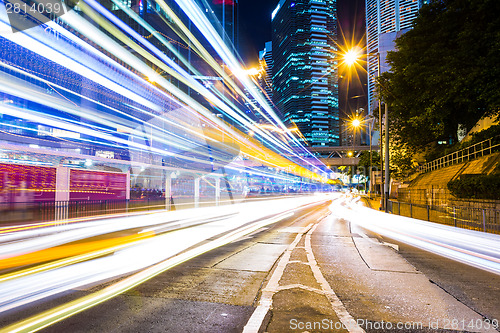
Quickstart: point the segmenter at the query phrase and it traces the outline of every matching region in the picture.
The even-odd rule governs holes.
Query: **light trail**
[[[87,220],[80,220],[79,223],[71,223],[67,224],[62,221],[54,222],[50,227],[43,223],[42,228],[22,230],[16,229],[15,232],[7,233],[2,234],[2,243],[0,243],[0,260],[6,259],[77,241],[87,238],[133,229],[151,227],[157,225],[179,224],[175,221],[184,220],[184,225],[193,220],[200,221],[212,219],[224,214],[236,214],[237,210],[231,206],[225,206],[220,208],[216,207],[212,207],[209,209],[174,211],[170,212],[162,211],[156,213],[119,216],[118,217]]]
[[[334,209],[337,213],[344,214],[348,220],[355,224],[384,236],[451,259],[475,267],[495,273],[500,275],[500,235],[491,234],[458,228],[396,215],[388,214],[364,207],[359,203],[351,203],[347,202],[349,209],[336,204]]]
[[[217,239],[182,253],[172,258],[168,259],[138,273],[89,296],[84,297],[45,312],[4,328],[0,329],[0,332],[34,332],[56,323],[64,319],[93,307],[133,288],[145,282],[167,270],[202,254],[227,244],[270,224],[275,223],[284,218],[289,217],[294,213],[285,213],[277,217],[265,220],[253,226],[234,231]]]
[[[6,79],[5,86],[2,87],[3,91],[8,92],[13,95],[24,98],[29,98],[40,103],[62,110],[70,114],[112,126],[123,132],[124,131],[130,134],[134,134],[136,137],[140,137],[143,133],[138,131],[133,127],[132,122],[125,122],[122,120],[116,123],[106,120],[105,115],[99,114],[89,109],[80,110],[78,111],[71,107],[66,106],[59,100],[54,98],[52,103],[49,98],[53,98],[45,95],[36,90],[31,90],[18,85],[11,79]],[[192,144],[196,144],[196,142],[173,132],[167,132],[155,124],[150,125],[161,133],[157,140],[164,143],[168,143],[171,146],[181,149],[190,149],[185,145]],[[207,140],[211,139],[197,131],[193,130],[184,124],[163,118],[169,125],[179,128],[196,136]],[[140,122],[139,118],[128,115],[116,109],[108,107],[110,110],[131,118],[136,121]],[[7,125],[14,127],[32,131],[30,127],[23,127],[12,125]],[[105,144],[102,142],[85,140],[88,142]],[[154,118],[158,116],[142,111]],[[25,72],[21,73],[39,79]],[[13,69],[11,66],[5,65],[4,66]],[[76,96],[84,98],[81,94]],[[41,81],[45,82],[45,80],[40,79]],[[63,87],[58,88],[65,89]]]
[[[302,165],[317,171],[316,166],[292,149],[289,142],[276,137],[271,133],[256,127],[252,120],[224,92],[211,87],[214,92],[209,91],[188,72],[151,43],[121,21],[112,13],[93,0],[88,0],[79,6],[88,19],[84,18],[76,11],[69,12],[60,19],[77,32],[70,32],[55,22],[48,22],[46,28],[38,27],[20,33],[14,38],[12,34],[2,33],[3,37],[111,90],[115,95],[109,95],[118,101],[121,95],[137,102],[132,104],[120,103],[128,109],[123,110],[62,86],[56,82],[44,79],[26,68],[26,74],[39,80],[50,86],[61,98],[56,98],[35,94],[27,87],[11,87],[12,83],[7,81],[0,89],[9,94],[25,100],[31,100],[89,121],[81,126],[55,114],[47,117],[42,110],[36,117],[33,110],[24,113],[7,106],[6,112],[13,117],[20,116],[27,121],[34,118],[42,124],[61,129],[69,128],[76,133],[84,133],[85,137],[78,138],[82,144],[100,144],[110,147],[116,144],[126,150],[149,153],[158,156],[168,155],[184,160],[209,165],[222,166],[226,163],[213,162],[213,152],[200,151],[198,160],[181,153],[192,147],[201,147],[216,141],[223,143],[228,139],[239,145],[246,157],[272,167],[285,169],[292,174],[322,182],[327,180],[306,169]],[[204,61],[223,78],[225,84],[237,93],[237,97],[252,103],[222,67],[164,2],[160,0],[157,4],[162,8],[161,19],[173,26],[181,38],[187,38]],[[257,134],[255,140],[220,120],[210,111],[159,74],[154,83],[147,81],[147,77],[156,72],[151,65],[199,93],[212,105],[236,121],[240,126]],[[251,80],[240,71],[241,66],[218,36],[208,39],[229,67],[234,69],[232,74],[251,92],[259,90]],[[206,135],[206,131],[178,124],[178,119],[172,121],[167,113],[157,113],[166,102],[178,105],[179,109],[199,118],[199,124],[207,125],[219,134]],[[147,30],[178,58],[194,74],[201,74],[159,34],[144,19],[118,1],[116,6]],[[255,98],[267,112],[263,116],[275,126],[285,128],[260,92]],[[113,113],[74,106],[73,96],[78,99],[84,99],[107,109]],[[209,34],[215,32],[203,16],[190,16],[194,23],[204,27]],[[141,125],[134,128],[134,122],[152,128],[148,137]],[[134,115],[135,110],[152,118],[148,121]],[[3,27],[8,25],[8,18],[2,14]],[[16,128],[35,133],[31,128],[20,126]],[[201,14],[193,3],[189,4],[195,13]],[[100,25],[100,30],[87,20],[92,20]],[[187,131],[193,137],[186,137],[181,134]],[[102,29],[107,30],[114,38],[105,34]],[[89,126],[91,122],[105,126]],[[116,133],[127,133],[127,137],[122,139],[123,135]],[[122,80],[124,75],[132,80]],[[293,160],[299,161],[301,165],[294,164]],[[290,140],[297,143],[292,134]],[[14,70],[23,72],[22,67]],[[172,127],[179,131],[173,133]],[[168,129],[162,124],[168,124]]]
[[[113,238],[103,240],[91,241],[77,244],[63,245],[38,251],[2,259],[0,261],[0,270],[36,264],[42,262],[50,261],[96,251],[105,248],[112,247],[118,244],[130,243],[136,241],[154,236],[154,233],[149,232],[145,232],[140,234]]]
[[[161,223],[146,227],[141,217],[135,217],[129,227],[137,227],[142,224],[145,239],[134,241],[128,245],[116,250],[114,254],[82,262],[80,257],[71,258],[51,266],[35,267],[15,276],[0,277],[0,311],[6,311],[79,286],[92,284],[139,270],[143,270],[171,258],[178,265],[178,254],[191,247],[195,247],[192,253],[202,253],[227,243],[291,215],[295,211],[313,206],[332,199],[330,196],[307,196],[295,198],[279,199],[248,203],[230,206],[188,210],[169,213],[179,221],[174,230],[163,234],[166,225]],[[123,223],[114,218],[106,221],[110,226]],[[208,246],[205,241],[215,237],[217,241],[211,241]],[[193,226],[193,217],[201,221]],[[89,256],[96,258],[96,254],[91,252]],[[149,238],[152,232],[159,235]],[[132,239],[124,239],[125,244]],[[148,272],[149,278],[155,275]],[[148,215],[148,219],[157,220]],[[104,253],[110,253],[103,248]],[[212,216],[212,221],[207,217]],[[85,242],[81,246],[86,247]],[[182,257],[187,253],[183,252]],[[79,229],[84,229],[84,225]]]
[[[113,19],[113,22],[132,35],[135,39],[140,39],[152,49],[156,55],[162,54],[161,59],[157,59],[151,56],[140,48],[135,43],[128,39],[115,28],[95,14],[92,10],[83,3],[81,6],[84,12],[105,28],[112,34],[147,59],[155,64],[164,71],[170,74],[197,91],[222,110],[233,117],[244,126],[251,127],[250,119],[244,114],[239,115],[238,110],[233,110],[217,98],[198,82],[158,50],[151,45],[140,36],[117,19],[101,6],[92,1],[88,1],[96,8],[109,19]],[[202,108],[187,95],[160,76],[156,78],[157,83],[161,85],[168,91],[172,93],[202,114],[206,116],[211,116],[208,111]],[[72,25],[75,29],[79,29],[81,33],[92,39],[97,43],[106,38],[106,36],[96,39],[97,32],[89,33],[87,28],[85,28],[85,21]],[[149,69],[142,69],[143,65],[137,60],[127,60],[128,57],[123,59],[143,73],[147,77]],[[283,143],[264,132],[260,133],[274,144],[290,151]],[[175,67],[175,72],[171,71],[163,62],[164,61],[171,66]],[[113,51],[120,48],[116,45],[112,48]],[[104,48],[108,46],[101,43]],[[71,20],[67,22],[71,25]],[[176,75],[177,71],[180,75]]]
[[[108,78],[93,71],[74,60],[58,52],[49,46],[23,33],[16,35],[4,34],[3,37],[8,39],[15,43],[44,57],[51,60],[64,67],[69,68],[73,71],[100,84],[109,89],[117,92],[125,96],[128,96],[140,104],[144,105],[158,111],[161,111],[157,106],[131,90],[125,89]],[[3,16],[2,15],[0,10],[0,29],[10,27],[5,23],[9,19]]]
[[[285,132],[287,128],[279,118],[268,103],[266,99],[242,68],[239,62],[228,48],[215,30],[199,7],[191,0],[176,0],[177,3],[191,19],[223,60],[229,67],[231,71],[256,100],[272,118],[275,122],[275,125]],[[297,139],[292,134],[287,133],[290,139],[297,144],[301,146]],[[296,156],[303,162],[311,165],[314,169],[314,165],[298,155]],[[258,127],[254,125],[251,129],[258,132]],[[158,0],[162,2],[164,0]]]

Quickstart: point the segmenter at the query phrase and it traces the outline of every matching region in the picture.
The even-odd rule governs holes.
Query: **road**
[[[154,277],[100,304],[92,304],[89,308],[44,329],[47,332],[254,332],[330,332],[417,332],[496,331],[487,328],[489,322],[500,318],[500,276],[408,245],[402,242],[382,236],[356,223],[350,214],[344,199],[305,208],[278,222],[264,226],[238,239],[162,272]],[[112,278],[104,284],[75,288],[48,299],[42,300],[0,314],[1,327],[57,307],[68,308],[67,304],[100,292],[127,278]]]

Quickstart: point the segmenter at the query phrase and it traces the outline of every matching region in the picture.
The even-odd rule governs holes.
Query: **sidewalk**
[[[365,202],[367,206],[373,209],[379,210],[379,209],[381,206],[381,197],[379,196],[372,196],[372,198],[369,197],[365,195],[363,195],[362,198],[363,202]]]

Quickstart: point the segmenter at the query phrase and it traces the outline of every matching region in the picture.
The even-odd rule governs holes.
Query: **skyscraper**
[[[340,144],[340,139],[338,97],[338,78],[335,59],[337,32],[336,0],[281,0],[272,15],[273,75],[273,100],[288,124],[296,124],[305,138],[305,143],[311,146],[336,146]]]
[[[238,25],[238,0],[197,0],[201,8],[205,10],[206,15],[216,30],[228,46],[233,45],[237,51],[238,49],[239,38]]]
[[[422,5],[428,2],[427,0],[366,0],[366,18],[367,40],[367,52],[370,54],[380,53],[381,72],[388,70],[387,65],[385,61],[387,52],[395,49],[394,42],[396,38],[410,29]],[[376,56],[369,56],[368,60],[368,108],[371,114],[376,107],[377,99],[375,89],[375,85],[378,73],[378,65]]]
[[[265,43],[265,49],[259,52],[259,59],[261,75],[259,76],[258,81],[260,85],[265,91],[265,96],[271,106],[272,104],[273,88],[272,77],[273,69],[272,46],[272,42],[270,41]]]

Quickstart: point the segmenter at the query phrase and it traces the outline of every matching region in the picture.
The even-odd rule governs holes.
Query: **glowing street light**
[[[347,122],[349,130],[350,129],[351,129],[353,134],[352,145],[355,146],[356,132],[357,131],[361,129],[364,120],[362,118],[361,119],[357,113],[356,115],[352,117],[350,115],[348,122]]]
[[[357,63],[361,56],[360,51],[357,49],[353,49],[346,52],[343,57],[344,58],[344,62],[349,66],[351,66]]]
[[[381,163],[381,171],[382,185],[383,183],[385,188],[381,189],[382,205],[386,212],[388,212],[389,179],[390,178],[389,171],[389,151],[388,144],[389,140],[388,123],[388,108],[386,103],[385,112],[385,119],[386,123],[385,130],[385,152],[386,153],[382,154],[382,104],[380,93],[378,96],[380,135],[380,144],[379,144],[381,148],[380,152],[384,159],[384,163]],[[343,57],[345,62],[348,66],[352,66],[358,62],[362,55],[367,57],[372,56],[376,56],[377,58],[378,69],[377,72],[377,81],[380,77],[381,73],[381,66],[380,53],[361,54],[358,49],[351,49],[344,53]],[[385,163],[385,178],[384,175],[384,165]]]

